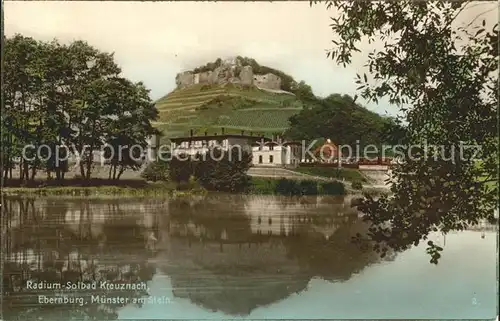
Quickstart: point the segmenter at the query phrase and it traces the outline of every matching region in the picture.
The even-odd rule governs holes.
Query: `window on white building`
[[[262,155],[259,155],[259,164],[262,164],[263,160],[263,159]]]
[[[270,155],[269,158],[269,163],[273,163],[273,155]]]

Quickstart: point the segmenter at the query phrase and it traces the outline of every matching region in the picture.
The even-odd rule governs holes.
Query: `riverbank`
[[[207,191],[196,184],[178,184],[171,182],[148,182],[140,179],[132,180],[115,181],[100,179],[92,179],[88,181],[72,179],[61,181],[38,181],[32,182],[27,186],[21,186],[18,182],[12,181],[6,186],[2,187],[2,195],[13,196],[23,195],[30,196],[49,196],[99,198],[114,197],[150,197],[161,196],[184,195],[196,195],[205,194]]]
[[[251,177],[251,185],[249,190],[249,194],[262,195],[283,195],[288,196],[309,195],[343,195],[347,194],[347,190],[344,184],[339,181],[327,181],[305,180],[282,178],[279,179],[275,178],[271,178]]]
[[[303,174],[330,179],[335,179],[340,181],[357,182],[367,183],[368,181],[366,177],[357,169],[344,168],[330,167],[298,167],[292,170],[294,171]]]
[[[103,198],[130,197],[139,198],[150,197],[173,196],[203,195],[209,192],[195,182],[180,184],[173,182],[149,182],[142,179],[117,180],[97,179],[86,180],[76,179],[67,179],[62,181],[50,180],[33,181],[28,185],[23,185],[18,181],[10,181],[2,189],[2,195],[13,196],[45,196],[68,197]],[[385,189],[364,187],[360,190],[353,189],[342,182],[334,180],[330,181],[301,180],[252,177],[248,192],[243,194],[260,195],[282,195],[286,196],[309,195],[340,195],[367,193],[371,195],[379,195],[389,192]]]

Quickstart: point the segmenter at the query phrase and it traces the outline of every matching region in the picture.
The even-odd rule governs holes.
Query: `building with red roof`
[[[315,149],[314,153],[313,153],[320,163],[321,162],[332,163],[338,161],[339,157],[342,157],[341,152],[339,149],[340,148],[329,139],[327,139],[327,141],[322,145]]]

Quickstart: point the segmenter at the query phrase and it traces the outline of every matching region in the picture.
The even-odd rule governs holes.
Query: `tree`
[[[195,165],[195,176],[202,186],[208,190],[212,190],[228,192],[246,192],[250,185],[250,177],[246,174],[251,165],[252,155],[248,152],[243,150],[239,156],[240,152],[237,148],[231,148],[228,152],[216,147],[207,152],[204,157],[200,155]]]
[[[73,79],[69,89],[72,93],[73,97],[69,111],[72,132],[69,141],[74,148],[73,152],[80,154],[80,173],[82,178],[90,179],[94,157],[94,152],[103,147],[105,136],[105,127],[110,117],[117,116],[117,109],[108,91],[113,85],[109,78],[117,78],[121,70],[115,63],[112,54],[102,53],[85,42],[77,41],[68,46],[69,56],[72,60],[72,68]]]
[[[457,18],[468,9],[469,1],[431,1],[363,2],[327,1],[327,8],[335,7],[339,15],[333,18],[331,27],[336,37],[333,41],[335,47],[326,55],[344,66],[351,63],[352,54],[357,51],[361,39],[368,39],[369,43],[379,40],[384,41],[384,48],[370,53],[366,65],[370,74],[358,75],[356,80],[362,97],[376,101],[383,96],[400,107],[407,125],[407,145],[426,146],[415,151],[393,170],[392,195],[379,197],[378,201],[367,197],[361,208],[372,225],[370,238],[378,242],[377,249],[384,254],[388,248],[404,250],[426,239],[430,232],[460,230],[483,219],[491,219],[498,202],[498,118],[498,24],[490,27],[484,19],[479,26],[473,27],[474,20],[463,26],[457,25]],[[429,241],[427,250],[433,263],[437,263],[442,249]],[[474,156],[475,148],[463,149],[464,144],[470,146],[480,146],[480,153]],[[496,9],[483,3],[483,13]]]
[[[50,146],[52,153],[46,163],[46,169],[49,176],[53,170],[56,174],[56,179],[64,179],[65,172],[68,170],[68,163],[67,158],[69,151],[68,149],[56,149],[56,146],[67,143],[71,129],[68,106],[71,102],[72,96],[70,91],[68,91],[72,78],[72,65],[67,46],[60,45],[56,40],[47,44],[41,43],[46,47],[44,63],[42,67],[44,77],[42,85],[43,87],[43,98],[44,104],[39,107],[40,111],[46,120],[45,127],[41,130],[45,130],[45,143]]]
[[[298,83],[293,82],[291,86],[291,91],[295,94],[297,98],[303,101],[313,101],[315,100],[315,96],[313,93],[311,86],[307,85],[304,81],[301,81]]]
[[[12,168],[19,162],[20,179],[24,181],[33,181],[39,169],[46,169],[49,179],[54,171],[57,179],[63,179],[68,167],[67,154],[71,152],[81,156],[80,173],[83,178],[90,179],[94,157],[94,151],[98,151],[107,143],[114,147],[115,156],[112,160],[113,178],[119,178],[126,168],[137,169],[139,165],[132,159],[138,159],[142,156],[138,148],[122,150],[124,158],[119,158],[119,147],[138,145],[144,149],[147,137],[158,133],[152,126],[150,121],[155,119],[158,113],[149,97],[149,92],[142,83],[133,83],[120,77],[120,69],[114,61],[113,54],[104,53],[82,41],[76,41],[68,45],[61,45],[55,40],[48,43],[19,35],[10,38],[4,38],[5,49],[4,62],[7,68],[2,85],[4,96],[2,107],[2,129],[1,170],[4,178],[12,178]],[[23,156],[23,148],[30,145],[34,148],[24,150]],[[50,147],[37,150],[42,144]],[[70,148],[57,148],[64,145]]]
[[[391,145],[401,145],[406,143],[406,137],[407,133],[406,131],[406,127],[402,124],[400,119],[391,117],[386,119],[382,129],[380,139],[382,141]]]
[[[167,181],[169,178],[169,163],[162,159],[149,163],[141,173],[141,177],[146,180],[155,182],[158,181]]]
[[[12,178],[12,170],[15,165],[15,160],[20,158],[20,178],[23,179],[28,176],[28,163],[26,159],[21,158],[22,149],[24,145],[35,143],[36,138],[41,136],[33,136],[34,125],[38,118],[36,112],[36,100],[40,91],[40,74],[35,72],[40,70],[36,64],[39,60],[41,53],[41,49],[38,43],[32,39],[17,35],[8,39],[4,37],[5,50],[4,51],[4,65],[6,69],[2,86],[2,90],[4,95],[2,106],[2,168],[4,171],[4,179],[8,177]]]
[[[193,155],[183,154],[177,155],[170,160],[169,165],[169,175],[171,180],[178,183],[186,183],[193,177],[199,184],[207,190],[229,192],[233,193],[238,192],[246,192],[250,186],[251,182],[247,172],[251,165],[252,156],[250,152],[236,148],[232,148],[228,150],[224,150],[219,147],[212,147],[206,152]]]
[[[194,174],[193,164],[190,155],[186,154],[178,154],[170,160],[169,165],[169,176],[171,180],[177,183],[187,183],[192,175]]]
[[[105,155],[110,161],[109,179],[119,179],[126,169],[138,170],[142,164],[143,154],[148,145],[146,139],[154,135],[158,135],[159,131],[152,126],[150,120],[156,119],[158,112],[155,107],[149,96],[149,92],[142,83],[135,84],[123,78],[107,79],[109,86],[104,87],[108,98],[107,105],[111,107],[113,116],[107,119],[108,123],[104,131],[104,140],[107,145]]]
[[[367,144],[380,144],[380,134],[385,120],[379,115],[368,110],[356,104],[352,98],[347,95],[342,96],[338,94],[334,94],[322,99],[315,99],[315,103],[290,118],[290,126],[285,135],[292,139],[298,139],[313,140],[319,138],[329,138],[337,144],[356,146],[358,139],[362,145]]]

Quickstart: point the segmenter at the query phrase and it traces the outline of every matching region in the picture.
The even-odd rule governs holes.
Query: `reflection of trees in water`
[[[245,197],[238,196],[229,201],[222,197],[208,197],[194,204],[177,200],[170,204],[170,225],[164,244],[164,254],[168,264],[159,267],[171,276],[175,297],[189,298],[192,302],[211,310],[219,310],[232,315],[247,315],[255,308],[273,303],[305,289],[311,277],[319,277],[332,281],[344,281],[379,259],[372,251],[360,248],[350,240],[357,233],[365,232],[366,228],[358,218],[357,213],[337,199],[331,201],[308,198],[307,202],[289,201],[289,199]]]
[[[302,233],[287,239],[286,245],[290,256],[294,259],[298,260],[300,265],[305,267],[308,270],[311,277],[319,277],[331,281],[345,281],[375,262],[379,261],[379,257],[370,247],[357,244],[352,241],[352,237],[358,232],[365,233],[367,229],[363,224],[356,216],[351,216],[346,220],[339,218],[338,227],[330,236],[315,232],[314,228],[303,226],[309,231],[304,238]]]
[[[38,294],[53,297],[56,289],[34,290],[25,288],[28,281],[65,284],[69,281],[73,282],[100,281],[132,283],[150,281],[156,269],[146,262],[151,254],[145,250],[144,228],[137,225],[126,206],[108,202],[44,200],[10,198],[5,201],[3,222],[6,226],[4,242],[5,247],[3,280],[4,306],[3,310],[5,319],[69,320],[75,318],[99,320],[117,319],[117,309],[123,304],[90,304],[91,295],[117,296],[131,299],[147,295],[146,290],[106,290],[102,289],[90,290],[79,290],[78,296],[86,298],[89,304],[80,307],[79,303],[69,304],[38,304]],[[126,217],[119,228],[116,225],[116,217]],[[65,292],[75,294],[75,291]]]
[[[86,280],[101,280],[116,281],[151,280],[155,268],[145,263],[152,254],[145,250],[148,235],[152,233],[158,237],[162,254],[168,258],[168,265],[160,266],[171,278],[175,296],[189,299],[196,304],[211,310],[219,310],[232,315],[246,314],[258,307],[276,302],[304,289],[312,277],[320,277],[332,281],[346,280],[376,260],[377,256],[360,251],[349,239],[354,233],[365,231],[356,214],[341,201],[310,198],[291,200],[287,198],[228,196],[208,197],[202,198],[180,198],[167,202],[169,215],[165,215],[165,203],[150,205],[150,201],[131,203],[109,201],[78,201],[9,199],[5,205],[7,231],[5,235],[6,255],[4,281],[6,319],[30,319],[40,317],[47,320],[65,320],[76,318],[100,320],[115,319],[119,305],[56,306],[52,305],[37,305],[36,293],[26,291],[24,284],[30,279],[59,282]],[[130,298],[145,295],[140,291],[116,294]],[[167,222],[158,230],[160,216]]]
[[[241,215],[240,209],[236,200],[232,203],[224,197],[211,198],[209,197],[194,202],[189,199],[182,198],[174,199],[169,202],[169,211],[171,219],[169,223],[170,228],[169,233],[184,236],[189,239],[202,241],[207,240],[222,239],[220,240],[229,239],[234,240],[249,234],[249,219],[246,215]]]

